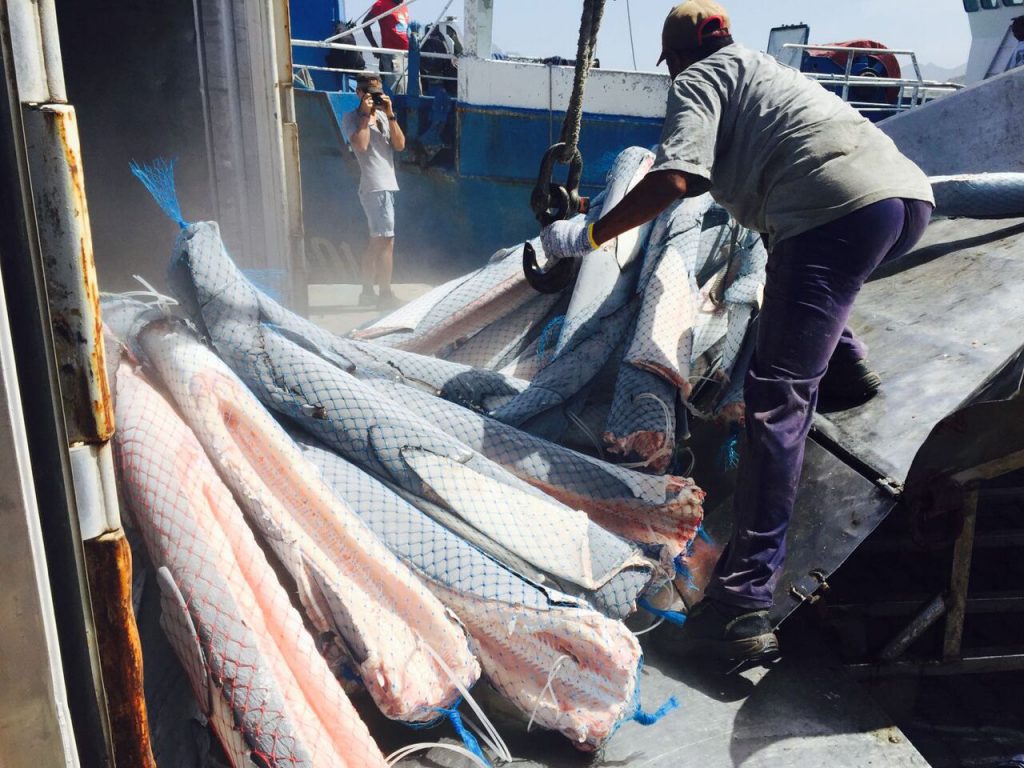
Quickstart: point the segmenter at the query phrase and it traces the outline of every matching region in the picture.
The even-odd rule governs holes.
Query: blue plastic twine
[[[702,523],[697,530],[697,536],[707,543],[713,545],[714,542],[711,536],[706,530]]]
[[[692,591],[697,591],[697,585],[693,579],[692,574],[689,568],[683,561],[683,555],[679,555],[674,560],[674,564],[676,576],[685,580],[687,588]]]
[[[686,615],[680,612],[663,610],[655,607],[645,598],[639,598],[637,605],[652,614],[661,618],[670,623],[680,626],[684,624],[686,620]]]
[[[544,326],[539,337],[536,354],[539,359],[543,360],[547,353],[549,345],[553,349],[557,344],[565,318],[564,314],[553,318]]]
[[[174,166],[177,160],[168,160],[164,158],[156,158],[150,163],[141,165],[132,160],[129,165],[132,172],[146,188],[166,215],[183,229],[188,225],[182,215],[179,202],[176,193],[174,177]]]
[[[637,708],[631,719],[643,726],[650,726],[656,724],[670,712],[680,706],[678,700],[675,696],[671,696],[659,709],[652,713],[648,713],[643,711],[638,704]]]
[[[352,682],[356,682],[362,684],[362,679],[347,663],[341,666],[340,672],[344,680]]]
[[[462,703],[461,697],[449,708],[436,708],[432,709],[442,717],[446,717],[450,722],[466,748],[486,764],[492,765],[483,752],[477,739],[465,726],[457,707]],[[440,721],[438,719],[428,723],[404,723],[409,727],[415,730],[422,730],[433,727]]]
[[[467,749],[482,760],[485,764],[490,764],[483,752],[476,737],[466,728],[456,707],[438,710],[447,715],[453,727]]]
[[[740,433],[740,426],[738,422],[732,424],[730,428],[729,434],[719,450],[716,462],[720,469],[733,469],[738,466],[740,458],[738,450],[738,445]]]

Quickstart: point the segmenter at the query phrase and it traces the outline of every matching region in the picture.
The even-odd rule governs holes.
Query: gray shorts
[[[395,216],[394,209],[394,193],[389,191],[359,193],[359,197],[366,215],[369,231],[371,237],[394,237]]]

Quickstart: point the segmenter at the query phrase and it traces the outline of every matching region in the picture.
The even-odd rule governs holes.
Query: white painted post
[[[465,18],[465,43],[464,50],[469,55],[484,59],[490,59],[492,52],[493,0],[465,0],[464,10]]]

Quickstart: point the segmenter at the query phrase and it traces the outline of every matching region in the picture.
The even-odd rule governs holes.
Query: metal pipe
[[[408,50],[386,48],[363,45],[342,44],[298,39],[293,39],[290,45],[301,47],[365,52],[395,55],[401,57],[407,57],[409,54]],[[428,58],[441,59],[453,61],[459,57],[450,54],[426,53],[421,52],[419,56]]]
[[[927,603],[912,621],[891,640],[880,653],[879,658],[884,662],[891,662],[897,659],[933,625],[947,612],[947,605],[945,596],[940,594]]]
[[[440,22],[447,12],[454,0],[448,0],[433,23],[424,27],[422,35],[418,38],[420,42],[426,39],[432,29],[438,26]]]
[[[943,647],[943,659],[948,661],[960,657],[971,565],[973,555],[978,503],[978,491],[975,485],[966,489],[964,500],[964,517],[962,530],[955,543],[950,581],[950,601]]]
[[[322,71],[349,74],[363,74],[365,70],[348,69],[318,66],[317,65],[293,64],[293,69],[300,70]],[[435,80],[440,80],[457,81],[458,77],[451,77],[435,75],[429,75],[430,79]],[[421,98],[432,98],[428,96],[421,96]]]
[[[406,121],[406,130],[409,138],[414,140],[419,138],[420,79],[420,59],[419,40],[413,35],[410,40],[409,56],[403,77],[408,75],[405,105]]]
[[[823,82],[842,83],[849,81],[850,85],[862,85],[891,87],[904,86],[915,86],[927,89],[940,90],[960,90],[965,86],[955,83],[947,83],[936,81],[919,81],[902,78],[888,78],[868,76],[852,75],[848,78],[843,75],[839,75],[828,73],[801,73],[810,78]]]
[[[840,52],[863,53],[903,55],[915,55],[915,52],[911,50],[887,49],[883,49],[867,47],[850,47],[834,45],[821,45],[807,44],[785,43],[782,48],[790,48],[804,50],[818,50]]]
[[[59,34],[54,0],[38,0],[38,12],[42,52],[46,68],[46,80],[50,103],[67,103],[67,98],[59,39]]]
[[[874,601],[863,604],[841,604],[829,603],[828,610],[830,614],[844,614],[862,617],[895,617],[911,615],[920,610],[921,601],[903,601],[879,603]],[[966,610],[967,614],[980,614],[1024,612],[1024,592],[1018,591],[978,594],[966,600]]]
[[[846,669],[856,677],[864,679],[895,677],[943,676],[948,675],[981,674],[1024,671],[1024,652],[1019,648],[1016,652],[999,655],[971,656],[948,662],[897,662],[890,664],[857,664],[847,665]]]

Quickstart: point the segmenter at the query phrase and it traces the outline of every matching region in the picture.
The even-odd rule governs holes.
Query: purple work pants
[[[763,305],[760,313],[755,351],[744,387],[747,444],[742,452],[734,501],[735,522],[732,536],[717,565],[707,591],[712,598],[742,608],[761,609],[770,607],[785,557],[785,539],[801,474],[805,444],[817,401],[818,385],[837,346],[861,360],[867,351],[846,326],[855,299],[863,283],[881,262],[907,253],[919,239],[932,215],[929,203],[893,198],[876,202],[832,222],[776,244],[769,256]]]

